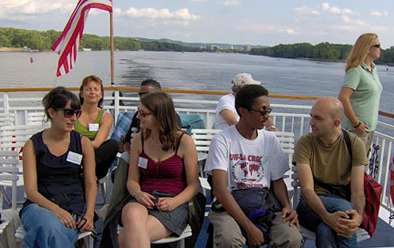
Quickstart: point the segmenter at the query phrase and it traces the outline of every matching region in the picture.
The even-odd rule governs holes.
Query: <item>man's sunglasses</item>
[[[272,108],[268,107],[270,108],[268,108],[265,110],[259,110],[251,109],[251,111],[254,111],[259,113],[263,116],[267,114],[268,113],[269,115],[272,111]]]
[[[64,112],[64,117],[67,118],[72,118],[74,115],[75,113],[77,119],[78,118],[81,116],[82,112],[82,110],[80,109],[75,110],[71,108],[55,108],[56,111],[61,110]]]

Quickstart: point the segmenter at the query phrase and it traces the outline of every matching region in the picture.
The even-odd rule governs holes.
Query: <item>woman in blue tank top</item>
[[[187,202],[198,193],[199,184],[197,162],[197,152],[192,138],[181,131],[178,125],[173,102],[170,96],[163,92],[155,92],[142,97],[138,109],[138,117],[140,121],[141,132],[136,134],[132,142],[130,152],[130,161],[127,188],[133,199],[124,206],[121,219],[124,227],[118,238],[120,248],[136,247],[141,248],[150,247],[151,242],[168,236],[172,234],[179,236],[187,225],[188,215],[188,209]]]
[[[23,162],[24,185],[27,199],[20,213],[22,223],[27,232],[24,239],[25,243],[31,248],[40,247],[40,248],[59,247],[73,248],[80,232],[93,229],[94,209],[97,192],[95,172],[94,151],[90,141],[73,130],[74,123],[81,114],[80,104],[77,97],[72,93],[63,87],[58,87],[50,91],[42,100],[48,120],[51,122],[51,127],[34,135],[26,143],[24,147]]]

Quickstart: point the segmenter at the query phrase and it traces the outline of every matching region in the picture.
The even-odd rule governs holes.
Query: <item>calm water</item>
[[[231,79],[238,73],[243,72],[251,73],[256,80],[262,81],[264,86],[273,94],[285,94],[309,96],[337,96],[345,74],[344,69],[345,63],[332,63],[287,59],[281,59],[257,56],[234,54],[188,53],[162,52],[121,52],[115,52],[115,82],[117,86],[125,86],[138,87],[143,79],[152,78],[158,80],[164,88],[212,90],[231,91]],[[0,88],[15,87],[50,87],[62,85],[67,86],[79,86],[82,78],[87,75],[94,74],[103,79],[105,87],[110,85],[110,75],[109,54],[108,50],[98,52],[79,52],[77,62],[74,69],[68,74],[57,78],[55,74],[58,59],[58,55],[53,52],[31,53],[0,53]],[[381,100],[381,110],[394,112],[394,67],[386,66],[378,66],[378,73],[384,89]],[[286,104],[286,100],[272,99],[272,102],[282,102]],[[30,63],[30,57],[34,58],[34,63]],[[214,95],[211,99],[218,99]]]

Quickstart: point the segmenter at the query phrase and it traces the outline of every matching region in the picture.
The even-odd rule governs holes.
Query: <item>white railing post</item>
[[[119,92],[118,90],[114,90],[114,121],[115,119],[114,123],[114,127],[116,125],[119,112]]]
[[[3,92],[3,107],[4,113],[7,113],[5,114],[9,113],[9,99],[8,92]]]

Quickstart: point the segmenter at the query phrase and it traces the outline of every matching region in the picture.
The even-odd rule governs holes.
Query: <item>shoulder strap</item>
[[[144,140],[142,132],[141,134],[141,145],[142,151],[141,149],[141,154],[144,153]]]
[[[348,132],[342,129],[343,134],[346,145],[348,149],[349,154],[352,161],[352,152],[350,138]]]
[[[176,147],[175,153],[176,155],[180,144],[180,142],[182,138],[185,133],[183,132],[182,132],[179,138],[178,143]]]

